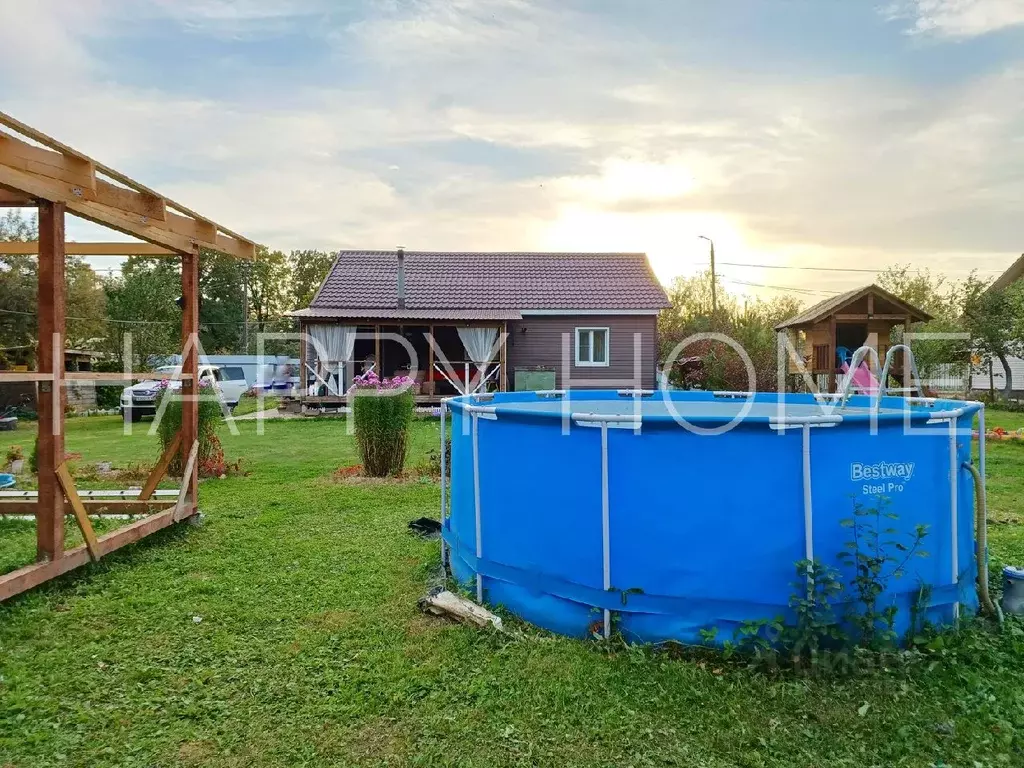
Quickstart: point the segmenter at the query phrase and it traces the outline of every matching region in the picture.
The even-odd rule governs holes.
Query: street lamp
[[[710,245],[710,260],[711,282],[712,310],[712,315],[717,314],[717,300],[716,281],[715,258],[715,250],[713,240],[709,237],[702,235],[698,235],[698,238],[703,239],[708,241]]]

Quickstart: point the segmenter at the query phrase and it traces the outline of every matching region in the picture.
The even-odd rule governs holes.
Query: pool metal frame
[[[613,428],[628,428],[640,433],[643,419],[638,415],[572,412],[570,418],[577,426],[601,429],[601,480],[603,587],[607,592],[611,587],[611,555],[608,429]],[[954,409],[937,411],[927,419],[928,424],[947,422],[949,426],[949,449],[951,540],[951,584],[959,584],[959,568],[957,419],[977,404],[979,425],[979,471],[983,487],[987,483],[985,440],[985,405],[978,402]],[[841,414],[769,417],[768,427],[775,430],[801,429],[801,440],[805,555],[808,562],[813,562],[812,447],[812,429],[838,426],[844,420]],[[475,552],[478,562],[483,558],[478,429],[478,419],[497,420],[499,416],[496,407],[465,402],[461,407],[471,418],[472,457],[475,525]],[[441,524],[450,531],[450,490],[447,483],[448,461],[446,448],[448,403],[457,398],[443,398],[440,411],[441,471]],[[935,408],[937,398],[905,397],[906,404]],[[620,397],[632,397],[636,400],[656,394],[650,390],[617,390]],[[611,611],[605,607],[603,611],[603,635],[606,640],[611,637]],[[477,603],[483,604],[483,575],[478,567],[475,577]],[[753,392],[715,392],[714,397],[745,398],[752,402]],[[450,555],[442,536],[441,541],[441,566],[449,573]],[[540,397],[562,398],[569,393],[563,390],[534,393]],[[492,399],[489,395],[469,395],[458,399],[484,401]],[[979,565],[978,578],[986,578],[988,553],[986,549],[984,570]],[[954,619],[960,618],[960,601],[953,602]],[[813,591],[813,572],[808,568],[808,592]],[[982,520],[987,540],[988,513],[985,508]],[[876,400],[876,409],[881,403],[880,394]]]

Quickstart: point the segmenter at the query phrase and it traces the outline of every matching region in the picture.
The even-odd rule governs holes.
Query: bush
[[[197,462],[202,476],[210,476],[224,474],[219,470],[226,465],[217,430],[222,421],[222,413],[220,401],[209,386],[201,386],[198,406],[199,420],[198,433],[199,447]],[[168,390],[164,381],[164,388],[156,401],[158,420],[157,428],[161,446],[161,456],[171,443],[181,427],[182,421],[183,404],[180,390]],[[182,455],[181,451],[171,459],[167,473],[180,477],[184,469]],[[186,457],[190,446],[185,446]],[[166,408],[160,413],[166,399]]]
[[[356,378],[351,390],[356,438],[365,472],[370,477],[398,476],[402,471],[406,460],[408,445],[408,429],[414,414],[414,397],[412,393],[412,380],[407,377],[380,380],[372,371]]]

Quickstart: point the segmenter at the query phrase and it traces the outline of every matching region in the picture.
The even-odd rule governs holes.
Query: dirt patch
[[[178,759],[185,765],[204,765],[213,757],[216,752],[215,746],[212,742],[204,740],[198,741],[189,741],[180,745],[178,751]]]
[[[409,737],[395,720],[382,717],[376,717],[347,727],[341,728],[326,722],[323,730],[315,737],[317,752],[325,759],[344,758],[344,764],[357,765],[406,764],[410,752]]]
[[[371,477],[364,474],[364,470],[361,464],[339,467],[326,480],[332,484],[353,485],[384,486],[403,485],[420,481],[420,476],[407,471],[398,476],[380,477]]]

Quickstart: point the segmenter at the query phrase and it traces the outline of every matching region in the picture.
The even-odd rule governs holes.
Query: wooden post
[[[427,384],[426,393],[432,397],[435,393],[435,389],[433,377],[433,373],[435,361],[434,356],[434,327],[432,324],[428,326],[429,341],[428,346],[428,359],[426,375],[426,380]]]
[[[181,444],[182,466],[189,470],[186,477],[182,477],[182,488],[187,490],[189,501],[193,509],[197,502],[198,468],[194,461],[190,467],[187,462],[189,454],[198,437],[198,398],[200,390],[198,376],[199,361],[198,348],[199,310],[198,306],[199,286],[199,256],[198,247],[191,252],[182,254],[182,339],[183,349],[182,374],[187,376],[182,381],[182,407]]]
[[[501,342],[499,352],[500,371],[499,376],[500,376],[499,391],[503,392],[508,391],[507,360],[507,356],[508,322],[504,321],[500,330]]]
[[[40,373],[52,374],[52,380],[39,382],[38,403],[38,472],[37,561],[52,561],[62,557],[64,548],[64,503],[62,490],[58,483],[57,470],[64,460],[64,393],[65,271],[64,204],[44,201],[38,206],[39,252],[38,279],[38,369]]]
[[[299,325],[300,338],[299,349],[300,370],[299,371],[299,397],[300,401],[305,397],[308,391],[307,354],[306,327],[300,320]]]
[[[378,377],[379,378],[383,378],[383,373],[381,355],[380,324],[374,324],[375,344],[375,371]]]
[[[829,353],[828,368],[829,372],[828,377],[828,392],[832,393],[836,391],[836,365],[837,343],[836,316],[833,313],[829,318]]]

